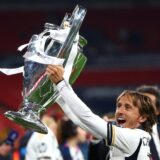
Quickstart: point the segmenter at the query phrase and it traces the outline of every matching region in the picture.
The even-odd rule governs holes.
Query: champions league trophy
[[[27,46],[27,50],[23,57],[25,58],[24,63],[23,74],[24,78],[23,87],[23,101],[21,109],[17,112],[13,111],[7,111],[5,114],[6,117],[15,122],[26,127],[38,132],[46,134],[48,131],[46,127],[40,120],[40,114],[55,102],[56,98],[58,97],[58,93],[55,86],[48,77],[45,73],[46,68],[48,64],[62,65],[65,69],[64,76],[65,80],[68,80],[71,85],[78,77],[85,65],[87,59],[82,52],[83,47],[87,44],[86,40],[78,34],[79,30],[84,18],[86,13],[86,9],[81,6],[77,6],[71,15],[66,14],[60,26],[57,26],[53,24],[46,23],[44,31],[38,35],[33,35],[29,43],[18,48],[21,50]]]

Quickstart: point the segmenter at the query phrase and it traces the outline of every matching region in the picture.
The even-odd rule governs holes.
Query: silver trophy
[[[51,106],[55,101],[58,96],[55,85],[52,83],[45,73],[46,68],[48,64],[56,64],[63,65],[65,69],[64,77],[72,84],[78,77],[85,65],[87,59],[82,52],[83,47],[88,43],[83,37],[78,34],[80,27],[86,14],[86,9],[81,6],[77,6],[74,10],[71,15],[66,13],[66,14],[60,26],[52,24],[46,23],[45,28],[43,32],[37,35],[33,35],[30,41],[27,45],[27,50],[24,56],[24,69],[23,94],[23,100],[21,109],[17,112],[13,111],[7,111],[5,114],[6,117],[15,122],[33,130],[44,134],[48,133],[46,126],[40,121],[40,117],[41,113],[47,109],[47,107]]]

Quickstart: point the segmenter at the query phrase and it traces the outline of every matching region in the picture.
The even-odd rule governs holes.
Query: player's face
[[[126,95],[125,95],[121,97],[117,103],[117,107],[115,115],[117,124],[118,125],[124,128],[136,128],[140,126],[142,122],[146,121],[144,120],[146,119],[142,117],[139,112],[139,108],[136,106],[134,106],[132,100],[130,96]]]

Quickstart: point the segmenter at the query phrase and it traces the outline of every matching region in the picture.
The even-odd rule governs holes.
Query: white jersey
[[[61,155],[60,150],[59,151],[57,140],[55,136],[52,131],[48,128],[48,134],[42,134],[35,132],[34,132],[29,140],[28,145],[27,143],[26,154],[25,160],[61,160],[63,159]]]
[[[85,129],[90,132],[96,137],[101,139],[105,139],[107,145],[109,145],[111,149],[110,152],[110,160],[150,160],[150,153],[149,142],[151,138],[151,137],[148,132],[138,129],[121,128],[106,122],[106,121],[101,118],[93,113],[79,98],[74,92],[70,85],[64,80],[57,85],[57,88],[59,92],[59,99],[58,97],[57,102],[72,121],[84,129]]]
[[[160,140],[158,135],[157,124],[155,124],[152,128],[153,132],[152,133],[153,140],[156,148],[157,149],[157,153],[160,160]]]
[[[69,147],[69,151],[72,158],[72,160],[84,160],[83,154],[82,153],[80,149],[81,148],[73,147]]]

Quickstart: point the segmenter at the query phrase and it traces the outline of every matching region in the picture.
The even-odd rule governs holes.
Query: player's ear
[[[147,117],[145,116],[140,116],[139,118],[139,122],[142,123],[146,121],[147,119]]]

